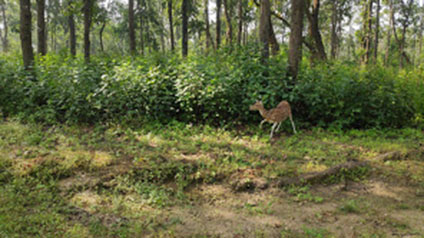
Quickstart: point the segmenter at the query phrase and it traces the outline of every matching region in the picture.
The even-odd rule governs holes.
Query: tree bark
[[[129,3],[128,8],[128,15],[129,37],[130,49],[130,53],[133,55],[135,55],[136,51],[136,46],[135,31],[134,12],[134,0],[129,0],[128,3]]]
[[[289,73],[295,81],[298,75],[299,66],[302,56],[302,45],[303,39],[302,35],[303,27],[303,19],[305,8],[305,2],[297,0],[291,0],[291,20],[292,18],[291,27],[291,31],[289,41]]]
[[[262,45],[261,49],[262,59],[264,61],[266,61],[269,57],[269,47],[270,25],[270,1],[268,0],[262,0],[261,3],[260,11],[261,11],[260,15],[259,32],[259,38]]]
[[[376,12],[376,24],[375,31],[374,48],[374,62],[377,63],[378,49],[379,41],[379,37],[380,19],[380,10],[381,6],[380,4],[380,0],[376,0],[377,7]]]
[[[84,14],[84,58],[86,62],[89,62],[90,60],[90,32],[92,17],[92,2],[96,0],[84,0],[83,12]]]
[[[74,12],[73,5],[72,7],[73,1],[71,0],[69,2],[69,10],[72,12],[70,12],[68,17],[69,33],[70,51],[71,55],[74,56],[76,55],[76,34],[74,16]]]
[[[182,53],[183,57],[186,57],[188,54],[188,6],[188,0],[183,0],[182,5]]]
[[[38,41],[37,43],[38,49],[38,53],[44,56],[47,52],[46,36],[45,17],[45,0],[36,0],[37,10],[37,37]]]
[[[221,40],[221,23],[220,19],[221,9],[221,0],[216,0],[216,48],[219,49]]]
[[[322,39],[319,28],[319,15],[320,1],[318,0],[313,0],[312,5],[312,12],[309,12],[309,10],[306,10],[307,15],[309,23],[309,34],[311,37],[313,41],[313,48],[311,56],[313,62],[314,61],[325,61],[327,57],[325,51],[324,46],[322,42]]]
[[[239,0],[238,3],[238,27],[237,44],[240,45],[241,45],[243,30],[243,5],[242,0]]]
[[[7,22],[6,9],[5,2],[2,2],[4,3],[0,5],[3,21],[3,30],[4,32],[5,33],[1,34],[2,42],[3,52],[8,52],[9,48],[8,33],[8,26]]]
[[[168,15],[170,31],[170,32],[171,50],[174,51],[175,49],[174,29],[173,28],[173,16],[172,12],[173,8],[172,5],[172,0],[168,0]],[[207,24],[208,26],[208,23]]]
[[[33,66],[34,56],[32,44],[32,37],[31,28],[32,24],[31,19],[31,5],[30,0],[20,0],[20,33],[21,45],[23,57],[24,66],[26,70],[31,70],[32,64]]]
[[[227,43],[231,45],[232,43],[233,36],[233,32],[229,10],[228,0],[223,0],[224,10],[227,26],[226,37],[227,39]]]

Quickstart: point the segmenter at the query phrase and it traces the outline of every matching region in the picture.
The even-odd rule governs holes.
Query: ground
[[[110,124],[92,126],[76,125],[42,125],[9,119],[0,123],[0,237],[424,237],[424,132],[418,129],[341,130],[323,129],[302,130],[294,136],[289,129],[289,123],[273,140],[268,140],[268,128],[261,130],[254,126],[237,129],[196,126],[175,122],[165,126],[154,123],[141,124],[135,127]]]

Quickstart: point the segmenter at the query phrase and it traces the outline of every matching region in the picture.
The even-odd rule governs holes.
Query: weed
[[[310,191],[310,187],[308,186],[299,187],[297,186],[292,186],[288,189],[288,193],[294,196],[296,201],[301,201],[299,202],[305,201],[317,203],[322,203],[324,200],[324,198],[320,196],[317,196],[313,195]]]
[[[361,209],[357,200],[352,199],[350,200],[345,201],[345,203],[339,207],[339,210],[345,213],[358,213],[362,210]]]

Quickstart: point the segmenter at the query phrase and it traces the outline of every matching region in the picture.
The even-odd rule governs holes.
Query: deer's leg
[[[260,124],[260,128],[262,128],[263,123],[267,121],[266,120],[267,119],[262,120]]]
[[[277,128],[276,127],[276,132],[278,132],[282,123],[283,122],[279,122]]]
[[[274,123],[271,130],[270,139],[273,137],[273,134],[276,127],[278,123]]]
[[[292,117],[290,114],[290,119],[295,135],[297,133],[296,130],[295,125],[293,121]]]

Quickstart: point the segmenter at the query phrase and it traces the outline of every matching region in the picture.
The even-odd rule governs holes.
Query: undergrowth
[[[260,118],[259,114],[248,111],[248,106],[261,99],[267,108],[274,107],[281,100],[287,100],[291,103],[296,124],[300,127],[307,128],[312,126],[327,127],[339,129],[358,128],[391,128],[422,125],[424,109],[424,89],[423,74],[420,69],[408,69],[400,70],[378,66],[363,67],[345,63],[329,63],[312,67],[303,65],[296,83],[286,74],[287,62],[285,54],[271,58],[266,66],[261,65],[259,51],[253,45],[228,54],[224,52],[212,53],[208,56],[194,55],[186,59],[170,54],[161,55],[157,54],[135,58],[115,56],[111,57],[94,58],[90,64],[86,64],[82,59],[53,54],[38,58],[34,70],[35,77],[26,73],[17,57],[0,58],[0,111],[4,117],[13,116],[32,121],[53,124],[59,122],[95,123],[107,121],[139,123],[152,120],[161,121],[166,124],[173,120],[218,125],[241,125],[258,122]]]

